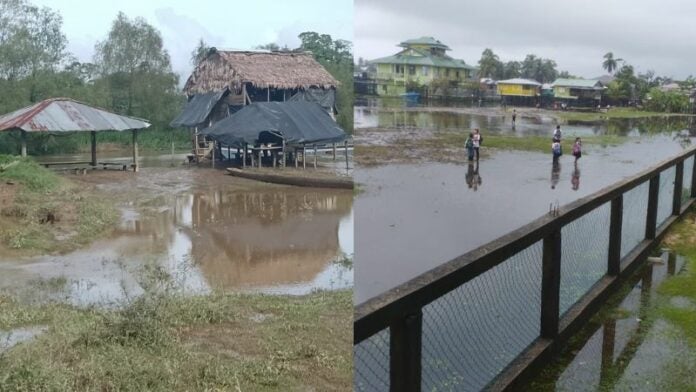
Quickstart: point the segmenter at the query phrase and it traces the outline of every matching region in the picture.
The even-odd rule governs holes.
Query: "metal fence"
[[[695,147],[617,184],[561,208],[554,216],[546,216],[466,254],[454,259],[356,307],[354,325],[355,390],[360,391],[449,391],[508,390],[513,388],[546,360],[582,326],[607,296],[655,247],[668,227],[693,203],[696,196]]]

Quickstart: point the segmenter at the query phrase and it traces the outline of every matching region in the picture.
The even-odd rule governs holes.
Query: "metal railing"
[[[667,229],[696,199],[696,148],[691,148],[638,174],[560,208],[555,214],[546,216],[427,272],[356,307],[354,321],[355,389],[359,391],[482,390],[511,390],[537,369],[589,319],[619,282],[629,275],[659,242]]]

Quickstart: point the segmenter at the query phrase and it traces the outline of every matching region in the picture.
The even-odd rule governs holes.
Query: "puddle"
[[[23,342],[30,340],[46,331],[47,327],[43,326],[35,326],[31,327],[16,328],[9,331],[0,330],[0,354]]]
[[[664,252],[660,257],[665,261],[661,264],[648,263],[629,279],[629,289],[615,295],[608,301],[609,305],[583,329],[576,336],[551,365],[544,370],[541,375],[527,385],[523,390],[586,391],[609,390],[658,390],[657,382],[671,376],[669,368],[673,362],[687,358],[688,344],[676,340],[667,322],[659,319],[653,320],[645,316],[654,299],[654,291],[665,278],[679,273],[684,265],[684,257]]]
[[[132,200],[120,206],[122,219],[109,237],[98,241],[85,248],[63,255],[47,255],[25,259],[0,259],[0,289],[46,299],[58,299],[79,305],[116,303],[143,293],[143,268],[156,266],[168,275],[178,288],[189,293],[204,293],[214,289],[291,294],[305,294],[318,289],[337,289],[351,287],[353,282],[352,266],[340,261],[353,253],[353,234],[352,192],[265,184],[228,176],[217,170],[189,168],[146,168],[137,175],[117,172],[93,172],[77,180],[99,185],[107,193],[125,193]],[[41,285],[41,290],[34,290],[31,282],[61,280],[64,285]]]

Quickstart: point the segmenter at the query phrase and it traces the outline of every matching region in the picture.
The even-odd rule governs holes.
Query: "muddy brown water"
[[[170,275],[175,286],[189,293],[203,293],[215,289],[290,294],[304,294],[319,289],[338,289],[351,287],[353,280],[352,264],[340,262],[353,254],[353,192],[266,184],[225,175],[222,171],[203,168],[167,167],[154,163],[137,173],[98,170],[72,178],[114,195],[122,219],[109,235],[85,248],[63,255],[48,255],[19,259],[0,258],[0,289],[47,298],[60,299],[77,304],[113,304],[143,292],[145,266],[158,266]],[[169,163],[166,156],[152,161]]]

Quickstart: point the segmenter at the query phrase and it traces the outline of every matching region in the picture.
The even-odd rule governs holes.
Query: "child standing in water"
[[[582,152],[582,145],[580,137],[577,137],[573,146],[573,155],[575,158],[575,163],[577,163],[578,159],[581,158]]]
[[[552,147],[553,161],[554,164],[558,162],[559,158],[562,154],[560,141],[554,140],[551,147]]]
[[[473,147],[475,155],[476,161],[480,160],[479,159],[479,151],[482,140],[482,138],[480,132],[478,128],[477,127],[474,131],[472,138],[473,138]]]
[[[472,161],[474,157],[474,136],[471,132],[465,142],[465,147],[467,151],[469,161]]]

